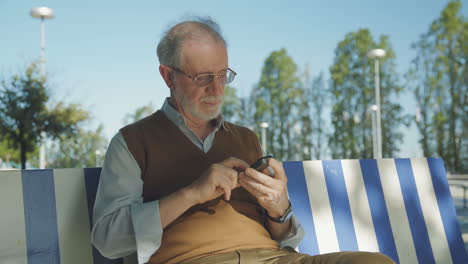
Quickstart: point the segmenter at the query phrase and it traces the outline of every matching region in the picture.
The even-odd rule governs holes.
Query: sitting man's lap
[[[384,255],[379,253],[369,252],[353,252],[349,251],[332,253],[313,256],[299,253],[290,248],[285,248],[280,250],[270,249],[263,249],[241,250],[204,257],[181,263],[184,264],[390,264],[394,263],[391,259]]]

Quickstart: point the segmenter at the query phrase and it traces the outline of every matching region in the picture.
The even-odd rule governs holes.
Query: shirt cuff
[[[300,243],[303,239],[305,235],[305,232],[302,226],[294,214],[293,214],[291,218],[291,229],[289,233],[287,234],[285,238],[280,241],[277,241],[280,243],[280,247],[282,248],[286,247],[297,248]]]
[[[142,264],[147,263],[150,258],[157,250],[161,244],[161,239],[163,232],[161,225],[159,210],[159,205],[158,201],[151,202],[140,204],[135,204],[131,206],[131,211],[132,223],[135,234],[137,252],[138,264]]]

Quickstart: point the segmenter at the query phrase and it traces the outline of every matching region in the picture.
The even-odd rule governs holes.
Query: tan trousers
[[[395,264],[391,259],[384,255],[379,253],[363,252],[341,252],[325,254],[313,256],[298,253],[292,249],[285,248],[280,250],[270,249],[262,249],[242,250],[199,258],[194,260],[184,262],[181,264]]]

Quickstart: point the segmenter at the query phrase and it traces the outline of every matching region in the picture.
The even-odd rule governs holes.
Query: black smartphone
[[[249,167],[253,168],[258,171],[261,172],[268,167],[268,163],[269,159],[273,157],[272,155],[268,155],[260,158]]]

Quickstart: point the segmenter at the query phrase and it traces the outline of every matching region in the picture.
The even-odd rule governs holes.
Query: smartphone
[[[258,171],[261,172],[268,167],[268,163],[269,159],[273,157],[272,155],[268,155],[260,158],[249,167],[253,168]]]

